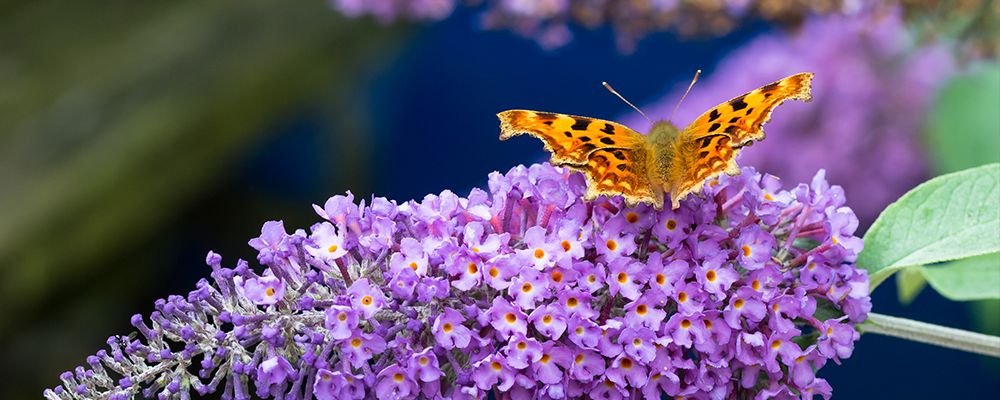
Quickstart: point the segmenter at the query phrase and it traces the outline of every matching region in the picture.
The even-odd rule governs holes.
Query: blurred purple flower
[[[776,33],[759,36],[722,59],[711,73],[699,80],[684,100],[673,119],[682,126],[707,110],[737,95],[798,72],[814,72],[812,103],[791,102],[780,107],[770,123],[766,125],[767,139],[741,152],[740,165],[749,165],[790,182],[808,181],[815,170],[825,168],[828,178],[841,184],[846,192],[855,194],[849,204],[864,230],[887,205],[928,177],[928,167],[925,152],[920,143],[922,122],[938,90],[955,71],[955,60],[944,45],[917,46],[913,31],[903,24],[900,9],[891,7],[881,12],[860,12],[851,16],[809,17],[795,35]],[[688,85],[688,81],[676,86],[660,99],[641,108],[652,118],[669,118]],[[619,121],[641,132],[647,128],[649,122],[637,113],[630,113]]]

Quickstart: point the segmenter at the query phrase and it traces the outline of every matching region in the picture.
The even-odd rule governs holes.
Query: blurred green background
[[[665,90],[770,27],[754,20],[719,38],[690,41],[665,32],[648,37],[631,56],[619,54],[610,28],[579,32],[567,48],[549,52],[508,32],[480,32],[473,27],[474,14],[464,11],[434,25],[378,24],[370,18],[346,19],[322,1],[284,3],[259,1],[228,2],[38,1],[0,4],[0,392],[5,399],[35,398],[103,346],[107,336],[132,332],[129,316],[150,313],[154,299],[190,291],[209,271],[202,261],[209,249],[221,253],[227,266],[256,255],[245,241],[257,236],[264,221],[281,219],[289,230],[308,227],[319,219],[309,205],[350,189],[359,201],[373,194],[403,201],[448,189],[464,196],[472,186],[484,186],[488,172],[540,160],[539,145],[529,140],[498,143],[495,113],[510,108],[531,108],[611,118],[627,109],[598,85],[606,79],[637,105],[660,96]],[[947,84],[928,119],[925,140],[936,174],[1000,160],[1000,69],[993,65]],[[884,392],[900,395],[894,377],[875,383],[858,384],[900,354],[925,353],[922,369],[964,363],[953,375],[978,378],[962,395],[1000,392],[996,361],[867,335],[844,366],[823,369],[838,396],[849,398]],[[977,302],[972,312],[929,291],[900,309],[892,289],[883,289],[874,297],[875,311],[1000,334],[1000,302]]]

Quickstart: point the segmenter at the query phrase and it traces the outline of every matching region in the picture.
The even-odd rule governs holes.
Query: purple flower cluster
[[[807,184],[783,191],[780,179],[744,166],[743,175],[707,182],[701,196],[689,196],[678,210],[624,207],[621,198],[580,201],[586,186],[582,175],[540,163],[490,175],[488,192],[476,188],[464,199],[448,191],[401,204],[378,198],[356,204],[352,195],[331,197],[317,212],[325,221],[289,235],[280,221],[264,223],[261,236],[250,241],[265,269],[258,275],[243,259],[227,269],[218,253],[208,253],[214,284],[202,279],[191,293],[158,301],[150,319],[136,314],[131,321],[142,337],[115,337],[83,366],[62,375],[63,386],[44,391],[48,399],[126,399],[140,392],[147,397],[186,398],[192,388],[201,395],[222,389],[225,399],[269,398],[286,399],[483,399],[492,391],[497,399],[641,398],[793,398],[831,395],[831,387],[815,373],[827,362],[849,357],[859,336],[854,324],[864,321],[871,307],[866,273],[852,264],[863,244],[853,233],[858,223],[839,186],[829,186],[822,170]]]
[[[832,16],[808,19],[796,35],[770,34],[758,37],[721,60],[713,72],[694,86],[673,118],[682,124],[695,119],[701,113],[734,96],[787,76],[804,71],[816,73],[813,82],[814,101],[810,103],[787,103],[778,109],[774,118],[766,127],[767,139],[742,152],[742,162],[794,181],[805,181],[813,171],[826,167],[831,180],[841,183],[848,193],[865,194],[849,204],[859,216],[863,226],[868,226],[888,204],[927,178],[928,168],[924,149],[920,145],[922,116],[926,115],[938,90],[955,71],[954,59],[946,46],[917,46],[912,34],[903,23],[898,9],[883,14],[863,13],[850,17]],[[689,85],[686,80],[659,100],[642,108],[649,115],[668,119]],[[640,129],[649,123],[638,112],[621,119],[626,125]]]
[[[847,4],[839,10],[827,4],[797,0],[779,2],[744,0],[713,1],[707,0],[653,0],[645,1],[623,0],[489,0],[478,17],[481,28],[492,30],[509,30],[523,37],[532,39],[545,49],[559,48],[572,40],[573,35],[569,27],[571,22],[592,30],[610,24],[615,30],[619,49],[626,53],[633,51],[638,41],[650,33],[662,31],[673,31],[685,36],[704,35],[720,36],[730,32],[742,18],[751,16],[760,17],[777,22],[799,21],[808,13],[853,12]],[[388,23],[397,19],[428,20],[432,21],[446,18],[456,7],[456,0],[332,0],[333,7],[348,17],[372,15],[381,23]],[[465,2],[472,6],[480,6],[482,1],[472,0]]]

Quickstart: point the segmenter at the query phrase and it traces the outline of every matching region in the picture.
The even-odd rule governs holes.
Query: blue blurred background
[[[605,80],[636,105],[652,103],[684,86],[699,68],[705,79],[723,79],[731,71],[716,66],[760,35],[795,35],[795,30],[750,16],[726,34],[690,37],[668,32],[646,35],[627,55],[616,32],[606,25],[592,30],[575,27],[569,44],[550,50],[508,31],[484,31],[478,28],[479,9],[460,8],[439,23],[382,25],[367,17],[348,19],[323,2],[300,4],[183,2],[164,3],[44,1],[0,6],[0,391],[5,399],[38,398],[44,388],[57,385],[59,373],[83,364],[111,335],[131,333],[130,315],[150,312],[155,299],[189,292],[209,271],[203,260],[210,249],[222,254],[228,266],[257,254],[246,244],[267,220],[283,220],[288,229],[307,228],[318,220],[311,206],[350,189],[358,200],[374,195],[404,201],[447,190],[466,195],[472,187],[485,187],[487,173],[547,159],[538,141],[525,138],[500,142],[496,113],[513,107],[615,119],[631,110],[599,84]],[[877,335],[864,335],[851,358],[821,370],[839,398],[993,398],[1000,390],[1000,361]],[[945,160],[970,158],[966,153],[987,148],[982,164],[1000,158],[990,140],[1000,141],[1000,70],[990,54],[959,60],[940,86],[919,125],[976,131],[987,143],[972,149],[965,136],[938,144],[939,136],[919,131],[928,177],[955,169]],[[928,289],[907,306],[900,305],[891,279],[873,294],[874,312],[1000,335],[1000,302],[969,304],[949,301]],[[963,128],[963,111],[985,108],[985,125]],[[713,100],[718,103],[750,89],[740,87]],[[810,107],[832,106],[816,101]]]

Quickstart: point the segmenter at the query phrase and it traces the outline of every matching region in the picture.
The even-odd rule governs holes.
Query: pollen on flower
[[[476,253],[478,253],[481,251],[476,247],[472,247],[471,250]]]
[[[717,276],[715,270],[708,270],[706,274],[706,278],[709,282],[713,282],[716,280]]]
[[[404,379],[404,377],[402,373],[395,373],[393,376],[394,381],[398,382],[402,382]]]
[[[744,257],[750,257],[751,253],[751,248],[747,245],[743,245],[741,248]]]
[[[517,321],[517,317],[516,316],[514,313],[507,313],[505,316],[505,318],[507,322],[512,324],[516,322]]]
[[[550,324],[551,323],[553,319],[552,316],[547,314],[548,315],[543,316],[542,318],[542,322],[546,324]]]
[[[615,251],[617,247],[617,243],[612,239],[609,239],[606,243],[606,247],[611,251]]]
[[[705,327],[705,329],[711,329],[713,325],[711,321],[707,319],[703,320]]]
[[[753,290],[758,291],[760,290],[760,284],[759,280],[756,280],[756,279],[752,281],[751,286]]]
[[[498,362],[495,361],[491,363],[492,370],[499,371],[502,369],[502,365]]]
[[[765,194],[764,197],[766,200],[770,201],[774,201],[774,198],[769,194]]]
[[[549,354],[545,353],[545,355],[544,353],[539,361],[544,364],[548,364],[548,363],[551,358],[551,357]]]
[[[582,363],[584,360],[584,355],[582,354],[578,354],[575,358],[575,363],[578,364]]]
[[[325,381],[329,381],[333,378],[331,374],[327,373],[322,373],[321,375],[320,373],[320,378]]]
[[[680,324],[681,327],[685,329],[689,328],[691,325],[692,324],[690,320],[688,319],[683,319]]]
[[[617,276],[617,281],[622,284],[627,283],[628,281],[628,275],[625,271],[619,273]]]
[[[584,328],[580,326],[579,326],[575,328],[574,332],[578,335],[583,335],[585,332]]]
[[[639,315],[646,315],[648,310],[647,311],[647,307],[645,304],[641,304],[637,306],[635,312]]]
[[[577,306],[579,303],[578,299],[575,297],[571,297],[567,299],[566,303],[567,307],[568,307],[572,308]]]
[[[342,311],[337,316],[338,321],[343,322],[345,322],[346,321],[348,317],[346,313]]]
[[[274,288],[270,288],[270,286],[265,292],[266,296],[270,297],[275,295],[276,292]]]
[[[831,236],[831,238],[832,244],[837,245],[838,243],[837,239],[835,238],[837,237]]]
[[[545,251],[541,249],[536,249],[534,252],[534,257],[537,259],[543,259],[545,256]]]
[[[797,357],[795,361],[796,363],[800,363],[805,360],[806,355],[800,355],[802,356]]]
[[[354,338],[350,340],[351,347],[352,346],[356,348],[360,347],[362,344],[362,340],[359,338]]]
[[[671,231],[675,230],[677,226],[677,222],[673,219],[669,219],[666,223],[665,226],[667,230]]]
[[[516,345],[516,348],[519,350],[525,350],[527,347],[527,343],[523,341],[519,341]]]
[[[677,301],[680,303],[684,303],[687,301],[688,297],[687,293],[683,291],[682,291],[678,293],[677,297]]]
[[[338,245],[332,245],[328,247],[328,252],[333,253],[337,251],[338,249]]]
[[[733,304],[734,308],[738,309],[742,308],[744,304],[744,300],[742,299],[737,299]]]
[[[451,323],[444,323],[442,326],[442,330],[447,333],[452,331],[453,329],[453,327]]]
[[[526,282],[522,285],[521,290],[524,293],[528,293],[532,291],[533,286],[528,282]]]
[[[633,212],[630,212],[626,214],[626,220],[630,223],[634,224],[639,221],[639,215]]]
[[[596,275],[592,274],[590,275],[589,275],[587,279],[589,283],[593,284],[594,282],[595,284],[596,280],[597,280]]]
[[[370,296],[364,296],[361,301],[363,305],[367,306],[372,305],[373,301],[373,298]]]
[[[409,267],[415,271],[419,270],[418,269],[418,264],[417,266],[416,262],[411,262],[409,265]]]
[[[634,338],[632,342],[633,346],[637,347],[641,346],[643,342],[641,338]]]
[[[423,366],[426,366],[429,362],[429,358],[425,356],[422,356],[418,358],[418,363]]]
[[[776,340],[772,343],[771,348],[773,349],[777,349],[781,346],[782,342],[781,340]]]
[[[563,275],[562,273],[558,271],[554,271],[551,276],[551,280],[554,282],[558,283],[562,282]]]
[[[468,266],[468,271],[470,274],[474,274],[478,273],[478,266],[474,263],[469,263]]]
[[[604,384],[607,388],[614,388],[615,386],[615,384],[611,381],[609,379],[605,379]]]
[[[631,369],[633,365],[633,364],[632,360],[628,358],[623,358],[620,363],[621,367],[627,369]]]
[[[565,240],[564,239],[561,243],[561,247],[565,250],[563,251],[569,252],[572,248],[572,244],[569,242]]]
[[[495,267],[491,267],[489,271],[488,271],[490,276],[493,278],[497,278],[499,274],[499,272],[497,268]]]

